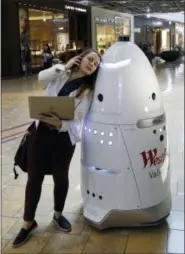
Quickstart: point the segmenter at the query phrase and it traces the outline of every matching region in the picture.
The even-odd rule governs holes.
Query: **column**
[[[1,49],[2,63],[2,71],[1,73],[2,77],[15,77],[20,75],[21,73],[21,59],[20,44],[19,25],[19,21],[18,4],[15,2],[11,2],[8,0],[4,0],[6,1],[2,1],[1,10],[2,10],[1,14],[2,22],[2,32],[1,43],[2,51]]]

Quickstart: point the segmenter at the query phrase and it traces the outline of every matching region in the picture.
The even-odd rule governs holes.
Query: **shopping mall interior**
[[[104,0],[62,1],[52,0],[2,0],[2,36],[1,45],[2,65],[1,69],[2,77],[1,87],[2,109],[1,163],[2,217],[1,250],[3,254],[18,253],[50,253],[56,254],[80,253],[155,254],[184,254],[184,248],[184,1],[178,0],[165,0],[161,1],[141,0],[126,1]],[[117,147],[112,146],[113,132],[109,130],[107,147],[116,149],[107,156],[105,150],[106,131],[103,129],[99,132],[88,127],[86,132],[93,134],[95,139],[100,136],[101,149],[90,154],[90,158],[106,160],[104,169],[94,166],[82,166],[83,158],[91,145],[86,145],[84,133],[81,142],[77,142],[74,154],[70,165],[69,176],[69,188],[65,205],[62,215],[71,223],[72,228],[71,232],[65,232],[53,222],[54,211],[53,206],[55,197],[53,193],[54,184],[52,175],[46,175],[43,182],[40,201],[36,211],[35,219],[39,226],[33,230],[22,245],[14,247],[14,242],[23,226],[24,206],[28,174],[15,167],[19,175],[15,180],[14,162],[16,152],[28,129],[33,120],[30,116],[29,102],[28,97],[44,96],[46,87],[50,87],[52,83],[47,84],[38,79],[38,74],[44,67],[43,47],[47,43],[51,49],[52,61],[51,65],[55,72],[50,81],[55,82],[59,71],[65,66],[65,77],[70,77],[66,67],[70,59],[81,54],[85,49],[93,47],[103,58],[98,71],[104,73],[98,76],[92,105],[93,111],[91,116],[96,125],[102,122],[105,116],[106,121],[114,119],[113,102],[117,103],[120,118],[124,102],[133,101],[132,105],[123,112],[131,113],[124,118],[132,119],[134,106],[142,93],[143,99],[140,104],[147,103],[148,98],[158,104],[158,94],[161,98],[160,113],[156,113],[157,106],[146,106],[142,108],[146,115],[136,123],[124,125],[119,118],[119,128],[124,130],[124,135],[128,135],[124,141],[124,145],[129,139],[133,141],[137,130],[142,136],[144,131],[150,131],[149,125],[153,123],[152,136],[160,139],[159,150],[166,144],[165,152],[161,154],[156,152],[156,141],[148,148],[151,139],[147,135],[140,142],[145,143],[149,150],[144,154],[140,151],[146,166],[150,160],[151,165],[141,170],[139,160],[136,164],[131,161],[137,159],[136,155],[128,155],[129,167],[124,170],[123,189],[119,184],[122,176],[117,174],[111,166],[115,159]],[[156,195],[159,199],[165,195],[158,190],[159,186],[164,185],[169,174],[168,191],[171,197],[171,208],[165,219],[156,224],[147,225],[143,224],[133,226],[132,221],[138,220],[131,215],[132,209],[125,209],[129,214],[127,218],[130,222],[125,226],[119,226],[118,219],[122,217],[114,217],[110,225],[118,225],[102,230],[91,223],[104,213],[102,202],[106,202],[107,215],[97,224],[101,226],[112,211],[111,204],[115,204],[119,212],[125,204],[134,202],[134,187],[130,182],[128,170],[130,166],[137,188],[139,199],[142,199],[140,188],[144,189],[144,195],[152,200]],[[85,178],[90,187],[83,193],[83,176],[85,169],[92,177]],[[108,106],[100,109],[100,117],[96,119],[96,106],[108,100]],[[138,146],[139,141],[134,141],[134,145],[128,145],[126,149],[127,153],[134,151]],[[29,66],[25,64],[25,48],[27,44],[30,52]],[[107,174],[110,184],[103,180],[100,187],[94,174],[98,175],[100,179]],[[127,86],[126,81],[134,80],[141,87],[133,89],[134,85]],[[130,49],[137,46],[139,61]],[[123,53],[118,54],[117,45],[123,43]],[[153,84],[147,81],[155,80],[157,98],[153,91]],[[109,92],[109,83],[119,86]],[[103,78],[106,84],[106,91],[101,91]],[[132,94],[126,94],[124,87],[128,87]],[[158,120],[151,123],[151,119],[157,114]],[[115,53],[109,54],[111,47],[115,47]],[[141,201],[141,210],[137,205],[138,210],[145,211],[144,206]],[[110,124],[116,129],[116,119]],[[81,126],[85,131],[86,125],[81,120]],[[127,73],[125,68],[128,68],[129,77],[124,77]],[[166,112],[165,117],[161,118],[162,111]],[[161,167],[159,171],[154,172],[155,167]],[[128,51],[124,51],[124,45],[128,46]],[[160,210],[156,210],[156,217],[160,214]],[[142,61],[143,57],[146,62],[146,68]],[[111,182],[117,177],[115,185]],[[167,160],[169,165],[164,171]],[[119,152],[121,160],[123,150]],[[98,193],[98,189],[102,189],[102,194]],[[148,51],[143,51],[147,44]],[[139,180],[144,184],[139,187]],[[59,62],[57,69],[53,66]],[[149,176],[142,180],[139,174],[144,177]],[[124,185],[132,190],[126,190]],[[116,146],[120,145],[119,138]],[[28,66],[28,73],[24,70]],[[139,112],[138,105],[136,119]],[[128,66],[133,67],[131,72]],[[91,194],[91,185],[94,189]],[[124,189],[126,193],[120,194]],[[104,74],[107,69],[109,74]],[[146,94],[151,90],[151,95]],[[101,89],[97,87],[97,82]]]

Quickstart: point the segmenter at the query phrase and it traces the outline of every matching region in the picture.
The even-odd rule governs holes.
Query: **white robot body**
[[[140,49],[135,45],[130,42],[123,42],[121,41],[114,44],[105,54],[100,69],[96,84],[95,95],[90,111],[85,120],[83,130],[82,154],[81,163],[81,185],[82,195],[84,202],[84,215],[90,224],[100,229],[112,227],[135,226],[140,226],[156,224],[168,216],[171,209],[170,176],[169,165],[169,151],[167,142],[165,113],[163,107],[159,86],[154,72],[147,59]]]

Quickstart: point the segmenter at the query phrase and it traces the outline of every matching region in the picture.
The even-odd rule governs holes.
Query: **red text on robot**
[[[155,149],[152,150],[152,149],[146,152],[147,151],[143,151],[141,154],[143,160],[144,166],[144,168],[149,167],[155,166],[163,163],[165,159],[166,155],[166,149],[163,149],[165,150],[161,153],[158,153],[158,151],[155,147]]]

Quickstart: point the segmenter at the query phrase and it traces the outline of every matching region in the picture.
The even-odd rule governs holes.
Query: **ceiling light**
[[[84,5],[88,5],[89,4],[88,0],[85,0],[81,3]]]

